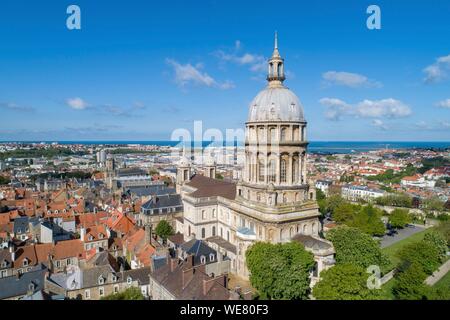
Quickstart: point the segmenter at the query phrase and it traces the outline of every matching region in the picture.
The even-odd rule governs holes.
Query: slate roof
[[[30,283],[34,285],[34,292],[40,291],[44,289],[45,274],[48,270],[42,265],[37,268],[29,272],[23,273],[20,277],[14,276],[0,278],[0,300],[3,299],[24,295],[28,292]]]
[[[131,277],[133,281],[138,281],[139,285],[145,285],[149,284],[150,280],[149,275],[151,271],[151,267],[146,267],[142,268],[129,270],[123,272],[123,279],[125,280],[129,277]]]
[[[154,194],[158,195],[167,194],[172,194],[176,193],[176,192],[175,188],[169,188],[164,185],[149,185],[151,186],[143,187],[128,187],[126,190],[127,193],[132,194],[138,197],[145,196],[153,195]]]
[[[216,261],[217,256],[217,252],[206,244],[203,240],[193,239],[183,244],[180,247],[183,252],[187,255],[194,255],[194,264],[197,265],[201,263],[201,257],[204,256],[209,263],[210,259],[209,260],[210,254],[214,254],[214,261]]]
[[[234,200],[236,196],[236,184],[231,182],[209,178],[201,175],[195,174],[191,179],[186,185],[196,188],[197,190],[189,194],[191,196],[197,198],[220,196],[231,200]]]
[[[26,233],[26,231],[29,227],[29,219],[26,215],[25,217],[19,217],[14,220],[14,225],[13,230],[14,234],[21,233]]]
[[[177,194],[168,194],[164,195],[159,195],[154,198],[152,198],[141,206],[141,209],[145,210],[149,210],[162,208],[173,207],[180,207],[182,206],[181,195]]]

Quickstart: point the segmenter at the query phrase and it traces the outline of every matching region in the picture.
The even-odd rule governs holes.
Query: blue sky
[[[285,58],[287,74],[286,85],[298,95],[304,107],[310,140],[431,140],[450,141],[450,1],[371,1],[357,0],[337,1],[154,1],[95,1],[73,0],[44,1],[4,0],[0,5],[0,140],[169,140],[172,131],[177,128],[193,129],[193,120],[203,120],[203,128],[244,128],[249,102],[265,85],[265,61],[272,52],[274,31],[278,29],[280,54]],[[66,25],[66,8],[74,3],[81,8],[81,30],[67,30]],[[369,30],[366,26],[366,9],[372,3],[381,7],[381,30]]]

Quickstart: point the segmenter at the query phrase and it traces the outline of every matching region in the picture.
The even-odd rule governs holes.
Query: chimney
[[[145,237],[145,243],[147,244],[151,244],[151,236],[152,230],[151,225],[147,223],[147,225],[146,223],[144,227]]]
[[[178,259],[176,258],[170,258],[169,256],[168,260],[169,258],[170,270],[171,272],[175,272],[174,271],[178,264]]]
[[[81,227],[80,230],[80,237],[81,241],[84,241],[84,239],[86,235],[86,229],[83,227]]]
[[[193,278],[194,272],[195,274],[195,269],[193,268],[188,268],[190,269],[186,269],[182,270],[182,288],[184,289],[189,283]]]

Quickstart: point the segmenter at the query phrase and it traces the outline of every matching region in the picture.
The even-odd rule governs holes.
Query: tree
[[[346,224],[351,222],[354,218],[356,210],[357,210],[358,206],[347,202],[343,202],[336,207],[333,213],[333,219],[337,222]]]
[[[144,300],[144,297],[141,292],[139,288],[134,287],[130,287],[124,291],[119,293],[109,295],[102,298],[102,300]]]
[[[424,273],[430,275],[439,267],[441,263],[441,259],[440,255],[439,250],[434,244],[427,241],[422,240],[422,241],[411,243],[405,246],[399,251],[397,255],[401,260],[401,265],[411,265],[413,264],[421,267]]]
[[[322,272],[321,275],[321,280],[313,287],[313,296],[319,300],[365,300],[382,299],[380,290],[374,289],[369,289],[367,285],[367,280],[370,274],[366,272],[364,268],[350,264],[340,264]]]
[[[433,211],[443,211],[444,209],[444,202],[440,200],[440,198],[436,196],[434,196],[424,200],[423,205],[423,206],[426,210]]]
[[[396,280],[395,284],[392,291],[394,295],[397,299],[406,300],[419,300],[426,299],[427,295],[427,290],[426,286],[424,282],[427,276],[420,265],[413,263],[404,266],[395,276]]]
[[[345,227],[340,227],[331,230],[326,237],[333,243],[336,253],[336,264],[353,264],[360,267],[365,268],[371,265],[377,265],[381,267],[386,266],[389,262],[386,256],[383,255],[378,243],[369,235],[364,233],[360,229]]]
[[[0,185],[5,185],[10,183],[10,179],[6,177],[0,175]]]
[[[332,195],[326,198],[326,211],[331,213],[332,214],[333,214],[335,209],[340,205],[347,202],[339,195]]]
[[[294,242],[274,244],[263,242],[257,242],[250,247],[246,252],[246,259],[248,268],[251,274],[250,279],[251,284],[257,289],[261,298],[266,299],[307,299],[310,291],[310,271],[314,265],[313,254],[305,250],[304,246],[298,242]]]
[[[438,251],[441,263],[442,262],[443,262],[446,256],[447,251],[448,249],[448,245],[447,241],[444,236],[440,233],[435,231],[434,231],[427,233],[424,237],[424,241],[429,243],[436,247]]]
[[[404,228],[407,224],[411,222],[411,218],[408,210],[400,209],[394,209],[391,213],[389,217],[389,222],[393,228]]]
[[[165,220],[161,220],[158,224],[155,230],[156,235],[163,239],[164,241],[167,240],[168,237],[174,234],[174,231],[171,225]]]
[[[376,208],[370,204],[362,207],[359,212],[355,214],[353,221],[349,222],[348,226],[357,228],[366,233],[370,235],[377,235],[381,236],[385,234],[385,228],[384,224],[381,219],[382,215],[382,211],[380,209]]]
[[[436,227],[436,231],[443,235],[447,242],[448,245],[450,242],[450,220],[445,220],[447,221],[441,221],[439,225]]]

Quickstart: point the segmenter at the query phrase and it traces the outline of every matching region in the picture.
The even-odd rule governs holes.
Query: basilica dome
[[[253,100],[250,105],[248,120],[248,122],[271,121],[304,121],[303,108],[297,96],[289,89],[283,86],[271,87],[270,85],[260,92]]]
[[[284,86],[283,82],[285,79],[284,64],[284,60],[280,55],[278,49],[277,36],[275,36],[275,43],[274,50],[271,57],[268,61],[268,73],[267,77],[268,83],[267,87],[258,94],[253,100],[250,105],[248,118],[248,122],[263,122],[267,121],[296,122],[300,122],[305,121],[304,118],[303,108],[298,98],[294,93]]]

